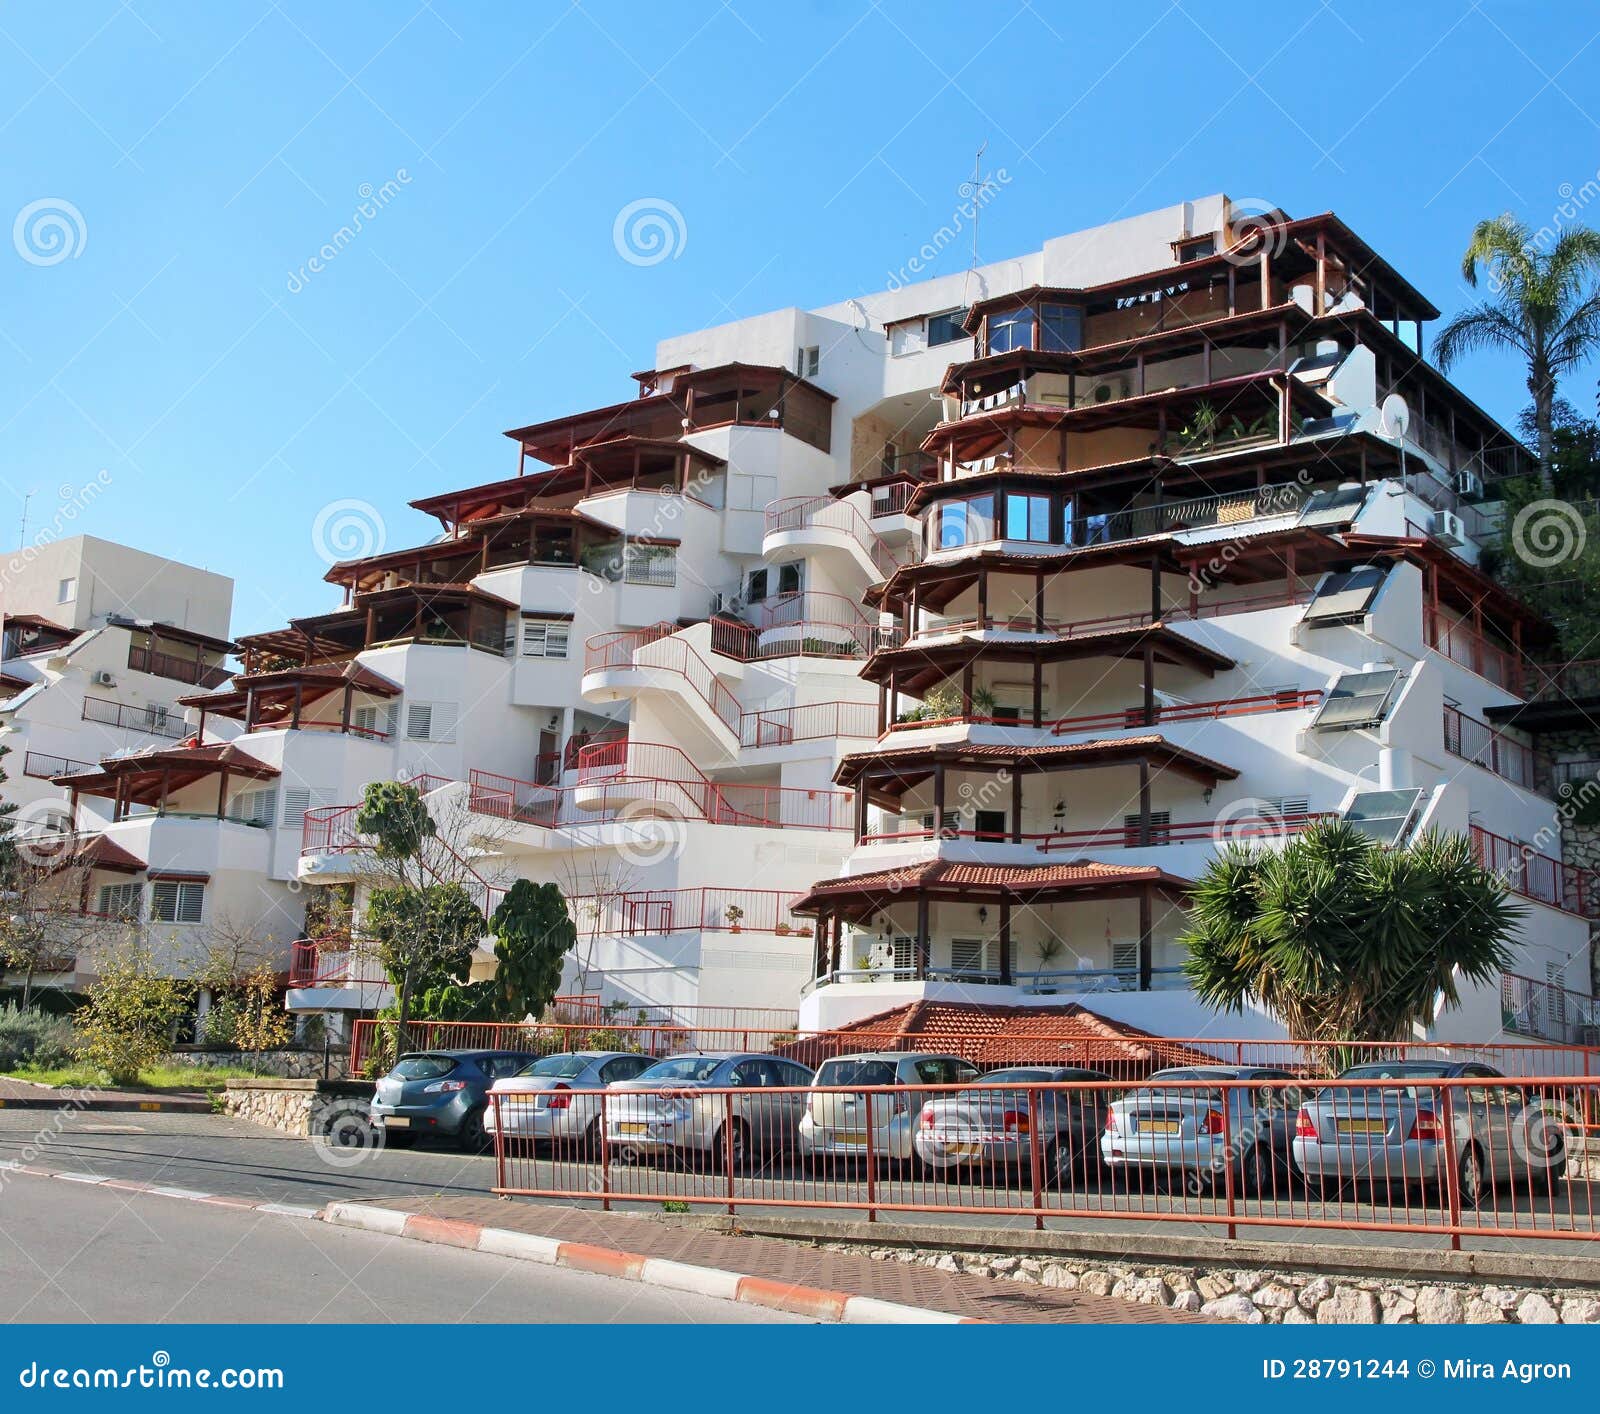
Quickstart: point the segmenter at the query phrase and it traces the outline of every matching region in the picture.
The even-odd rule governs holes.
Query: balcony
[[[153,648],[130,645],[127,661],[128,669],[206,688],[215,688],[228,680],[231,674],[220,663],[180,656]]]
[[[754,749],[785,746],[802,741],[851,738],[872,739],[878,735],[877,708],[873,703],[836,701],[741,713],[739,730],[741,747]]]
[[[764,933],[787,936],[809,937],[813,929],[810,920],[790,916],[790,907],[802,894],[775,890],[704,887],[669,890],[644,890],[595,895],[575,895],[569,898],[569,911],[581,935],[641,936],[681,932]]]
[[[1594,1046],[1600,1031],[1600,1004],[1591,995],[1566,988],[1559,983],[1507,973],[1501,976],[1501,1019],[1504,1030],[1513,1035],[1565,1045]]]
[[[1539,853],[1533,846],[1503,837],[1474,825],[1470,829],[1470,838],[1480,863],[1500,877],[1510,891],[1530,900],[1589,919],[1600,918],[1600,875]]]
[[[872,528],[869,522],[849,501],[828,496],[784,498],[767,506],[763,551],[768,558],[789,547],[811,548],[842,544],[860,558],[864,567],[879,578],[886,578],[913,556],[909,553],[896,553]]]
[[[1446,704],[1443,710],[1444,745],[1447,751],[1527,790],[1549,794],[1552,773],[1551,762],[1529,745],[1516,741],[1487,723],[1466,715],[1458,708]]]

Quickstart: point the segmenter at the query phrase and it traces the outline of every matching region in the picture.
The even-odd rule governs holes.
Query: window
[[[1041,308],[1040,335],[1040,348],[1051,351],[1076,351],[1082,347],[1082,311],[1074,306],[1046,304]]]
[[[406,737],[411,740],[442,742],[453,741],[458,707],[453,703],[414,703],[408,705],[406,723]]]
[[[927,342],[930,347],[963,339],[968,337],[963,326],[969,311],[965,307],[928,316],[927,324]]]
[[[565,659],[568,655],[570,624],[564,620],[560,622],[524,619],[522,625],[522,656],[556,659]]]
[[[1006,498],[1005,538],[1009,540],[1048,543],[1050,539],[1050,502],[1048,497],[1035,495],[1009,494]]]
[[[351,715],[351,727],[361,735],[386,738],[393,734],[394,726],[393,707],[374,705],[367,705],[354,708]]]
[[[198,882],[160,881],[152,884],[151,917],[153,921],[171,923],[197,923],[201,921],[204,885]]]
[[[986,322],[986,352],[991,355],[1033,347],[1033,335],[1035,312],[1031,306],[988,316]]]
[[[1564,964],[1546,961],[1546,979],[1549,1002],[1549,1018],[1554,1024],[1565,1027],[1566,1022],[1566,990],[1564,984]]]
[[[915,939],[909,935],[895,935],[890,941],[889,947],[893,972],[897,975],[909,976],[914,969]],[[892,1079],[883,1083],[893,1083]]]
[[[140,915],[142,900],[142,884],[130,883],[103,885],[99,889],[97,911],[102,915],[128,921],[137,921]]]
[[[1165,845],[1170,842],[1170,811],[1163,810],[1159,811],[1151,810],[1150,815],[1149,844],[1153,846]],[[1124,816],[1125,847],[1137,847],[1140,841],[1141,823],[1141,814],[1134,813]]]
[[[77,579],[73,577],[60,579],[58,586],[58,604],[65,604],[75,601],[77,590]]]
[[[673,587],[676,583],[676,550],[673,546],[639,542],[630,540],[624,544],[623,559],[623,578],[627,583],[660,587]]]
[[[1309,800],[1305,797],[1271,797],[1262,799],[1260,813],[1263,818],[1276,826],[1287,827],[1296,826],[1303,823],[1309,813]]]
[[[1139,971],[1139,945],[1138,941],[1113,941],[1111,948],[1111,966],[1113,971],[1122,976],[1136,978]]]
[[[809,378],[817,375],[820,367],[820,346],[804,346],[797,349],[795,371],[798,376]]]
[[[751,571],[747,578],[745,598],[748,603],[760,603],[768,596],[768,572],[765,568]]]
[[[936,549],[947,549],[988,542],[994,538],[994,499],[991,494],[969,500],[945,503],[938,507]]]
[[[988,945],[985,940],[971,939],[951,939],[951,966],[954,973],[981,974],[987,972]]]
[[[277,792],[275,788],[262,788],[237,794],[230,803],[227,813],[229,819],[270,828],[275,820]]]
[[[802,579],[800,562],[789,562],[778,566],[777,592],[781,595],[795,593],[800,590]]]
[[[307,810],[323,808],[337,803],[336,792],[327,788],[303,787],[286,787],[283,791],[283,809],[279,824],[281,828],[302,829]]]
[[[1216,240],[1214,235],[1179,243],[1178,256],[1179,263],[1188,263],[1210,257],[1216,253]]]
[[[1383,721],[1399,678],[1398,668],[1388,668],[1370,672],[1347,672],[1340,675],[1329,692],[1312,723],[1313,729],[1321,731],[1363,729],[1377,726]]]
[[[974,837],[980,841],[995,842],[1003,842],[1006,838],[1006,815],[1005,811],[989,810],[976,810],[973,815],[973,825]]]

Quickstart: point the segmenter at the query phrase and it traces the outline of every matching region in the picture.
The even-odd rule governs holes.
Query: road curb
[[[323,1222],[600,1274],[674,1290],[761,1306],[822,1321],[839,1323],[960,1324],[985,1323],[947,1313],[847,1293],[791,1284],[749,1274],[679,1262],[583,1243],[560,1241],[552,1238],[356,1202],[334,1202],[321,1211]]]
[[[209,1100],[191,1097],[166,1096],[154,1098],[83,1099],[76,1092],[47,1089],[39,1097],[8,1095],[0,1097],[0,1109],[39,1111],[70,1110],[81,1113],[170,1113],[213,1114],[214,1110]]]
[[[251,1210],[281,1216],[312,1220],[320,1218],[321,1210],[315,1207],[211,1193],[168,1185],[149,1183],[69,1170],[52,1170],[11,1160],[0,1160],[0,1182],[7,1175],[16,1174],[100,1187],[121,1192],[140,1193],[150,1196]]]

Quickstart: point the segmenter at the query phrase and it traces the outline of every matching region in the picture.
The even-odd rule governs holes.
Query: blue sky
[[[516,454],[503,429],[628,396],[658,337],[790,305],[817,305],[878,288],[949,218],[979,142],[1010,180],[981,221],[984,261],[1036,248],[1045,237],[1213,191],[1277,203],[1297,215],[1333,208],[1448,313],[1466,299],[1458,255],[1474,220],[1510,208],[1539,225],[1600,170],[1599,19],[1586,5],[1349,3],[1236,9],[1202,4],[810,3],[530,4],[79,1],[0,9],[0,170],[6,223],[35,208],[0,263],[0,544],[15,544],[27,490],[31,529],[87,530],[234,575],[237,632],[255,631],[335,603],[312,533],[329,502],[354,497],[378,507],[389,547],[420,543],[436,528],[404,504],[415,496],[514,473]],[[681,211],[685,238],[674,257],[645,267],[621,259],[611,237],[618,211],[648,197]],[[1481,357],[1459,375],[1468,392],[1508,420],[1524,402],[1515,365]],[[300,273],[364,200],[375,213],[321,271]],[[61,495],[99,479],[105,485],[64,521]],[[1593,370],[1564,391],[1582,408],[1592,407]],[[958,245],[931,272],[959,272],[971,251]]]

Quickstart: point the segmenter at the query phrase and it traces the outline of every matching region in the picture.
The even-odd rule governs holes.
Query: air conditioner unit
[[[1463,522],[1459,516],[1449,511],[1438,511],[1431,516],[1429,524],[1429,533],[1436,541],[1449,546],[1459,546],[1465,542],[1466,536]]]
[[[92,678],[93,685],[107,687],[115,687],[116,679],[110,671],[101,670],[93,673]]]
[[[1458,494],[1464,498],[1475,500],[1481,499],[1484,493],[1484,485],[1482,480],[1474,471],[1462,471],[1457,473],[1456,480],[1456,487]]]

